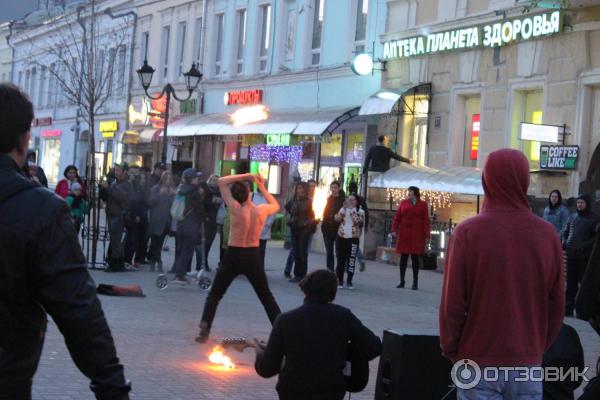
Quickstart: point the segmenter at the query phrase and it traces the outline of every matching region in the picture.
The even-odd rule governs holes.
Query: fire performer
[[[211,327],[216,311],[219,302],[236,276],[242,274],[246,276],[253,287],[264,307],[272,324],[281,311],[269,288],[260,253],[259,244],[260,235],[267,217],[279,211],[280,207],[276,199],[266,190],[264,178],[258,174],[243,174],[224,177],[218,180],[218,185],[223,199],[228,208],[230,215],[230,229],[228,247],[221,266],[217,271],[213,284],[206,300],[200,326],[200,334],[195,340],[200,343],[205,343],[208,339]],[[266,200],[266,204],[255,205],[249,195],[249,190],[243,181],[252,181],[256,183],[260,192]]]

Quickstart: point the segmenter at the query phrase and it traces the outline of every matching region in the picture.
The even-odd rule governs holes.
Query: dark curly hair
[[[0,83],[0,153],[9,153],[18,148],[22,137],[30,131],[32,121],[34,117],[33,105],[27,95],[20,90],[17,86],[7,83]]]
[[[239,182],[235,182],[231,185],[231,189],[232,197],[241,204],[242,204],[247,201],[249,194],[249,190],[245,183],[241,182],[237,181]]]

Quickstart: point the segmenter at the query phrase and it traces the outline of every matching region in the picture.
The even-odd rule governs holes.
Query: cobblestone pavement
[[[205,399],[268,400],[277,398],[275,390],[276,378],[266,380],[257,376],[253,368],[254,352],[248,348],[245,353],[229,352],[239,368],[231,371],[223,371],[208,364],[206,356],[212,345],[198,345],[194,340],[206,293],[194,285],[183,287],[170,286],[161,292],[154,286],[155,274],[146,271],[115,274],[92,271],[96,283],[123,284],[141,284],[147,298],[117,298],[102,296],[101,300],[117,344],[119,356],[133,385],[131,399],[146,400],[198,400]],[[439,295],[443,275],[433,271],[421,271],[420,291],[395,289],[398,279],[397,267],[367,261],[367,269],[355,277],[355,291],[340,290],[336,302],[352,309],[365,325],[381,335],[384,329],[407,330],[423,333],[437,333]],[[40,366],[34,380],[34,400],[80,400],[93,399],[87,380],[75,367],[55,325],[50,322]],[[270,327],[266,314],[245,278],[237,278],[220,304],[213,328],[212,339],[228,336],[268,337]],[[281,249],[281,242],[270,243],[267,251],[266,268],[272,290],[283,311],[297,307],[303,300],[298,286],[287,282],[282,273],[288,250]],[[600,352],[600,339],[585,323],[571,319],[570,323],[578,329],[585,348],[587,365],[593,365]],[[362,393],[353,395],[352,400],[374,399],[374,385],[378,362],[377,358],[371,365],[371,378],[367,389]],[[308,261],[312,269],[324,266],[324,257],[319,254],[311,254]],[[173,250],[165,253],[166,265],[172,262]],[[214,266],[217,251],[214,247],[210,258]],[[407,278],[411,279],[410,269]]]

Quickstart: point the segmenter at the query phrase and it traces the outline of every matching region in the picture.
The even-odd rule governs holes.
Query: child
[[[87,214],[89,210],[88,204],[82,195],[82,188],[80,184],[76,182],[72,184],[71,193],[67,196],[65,200],[69,206],[71,216],[73,220],[77,234],[79,234],[79,231],[84,218]]]

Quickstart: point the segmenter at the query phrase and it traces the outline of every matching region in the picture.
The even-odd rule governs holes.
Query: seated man
[[[328,270],[318,270],[309,274],[301,281],[300,286],[305,295],[304,305],[280,315],[276,320],[266,347],[257,342],[257,353],[255,368],[259,375],[266,378],[279,374],[277,389],[280,400],[341,400],[345,396],[347,384],[343,371],[346,365],[350,342],[359,354],[358,358],[367,362],[381,354],[381,341],[376,335],[363,325],[351,311],[346,308],[330,303],[335,299],[338,281],[336,275]]]

